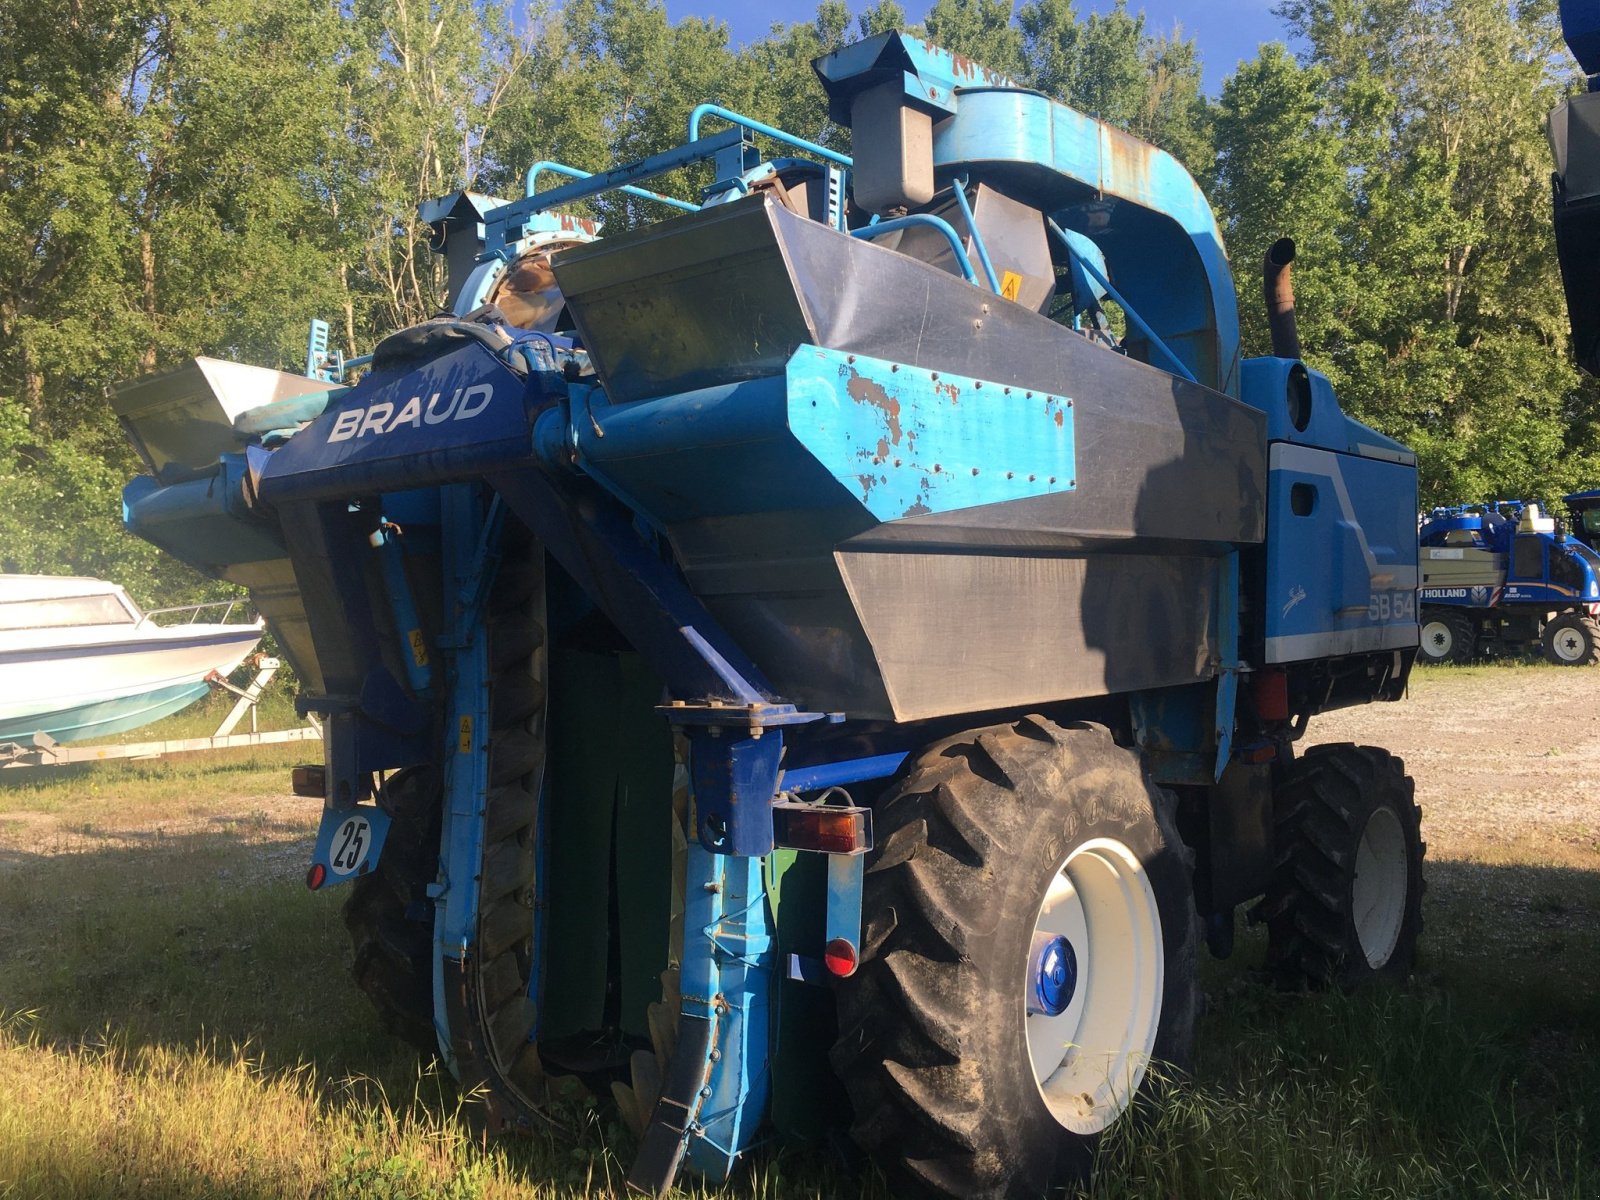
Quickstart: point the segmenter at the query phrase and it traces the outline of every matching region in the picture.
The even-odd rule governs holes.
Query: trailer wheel
[[[1541,638],[1541,646],[1544,657],[1553,664],[1568,666],[1586,666],[1600,662],[1600,627],[1585,613],[1569,612],[1560,615],[1545,625]]]
[[[1277,867],[1259,912],[1266,917],[1269,929],[1268,968],[1283,987],[1330,986],[1352,988],[1376,981],[1399,981],[1410,972],[1422,926],[1423,864],[1426,847],[1420,832],[1421,811],[1414,801],[1414,785],[1399,759],[1380,748],[1334,744],[1312,747],[1289,768],[1275,795]]]
[[[905,1188],[951,1197],[1038,1196],[1085,1173],[1102,1132],[1189,1060],[1196,1016],[1198,923],[1192,896],[1192,857],[1176,834],[1173,797],[1147,784],[1135,754],[1116,745],[1106,728],[1027,718],[935,743],[877,809],[878,844],[866,876],[861,967],[838,988],[841,1036],[831,1056],[854,1105],[853,1137]]]
[[[1470,662],[1474,656],[1476,637],[1475,623],[1464,614],[1435,608],[1424,611],[1418,657],[1429,664]]]

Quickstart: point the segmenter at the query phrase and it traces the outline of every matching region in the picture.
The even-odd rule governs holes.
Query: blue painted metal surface
[[[1016,82],[967,58],[905,33],[891,32],[854,42],[815,61],[813,66],[830,98],[830,117],[838,123],[849,125],[849,100],[858,92],[887,83],[897,83],[908,101],[936,116],[957,112],[957,90],[975,88],[1017,88]]]
[[[1271,447],[1268,494],[1268,524],[1265,611],[1265,662],[1283,663],[1372,650],[1408,648],[1417,645],[1417,546],[1414,520],[1415,468],[1405,464],[1281,443]],[[1396,503],[1396,496],[1413,499],[1410,507]]]
[[[758,737],[744,736],[714,728],[691,729],[691,771],[697,800],[695,833],[705,849],[722,854],[761,857],[774,848],[771,805],[776,797],[782,750],[782,734],[770,729]]]
[[[546,212],[699,162],[715,158],[720,152],[743,145],[744,132],[736,127],[693,142],[549,191],[534,194],[490,212],[485,220],[485,254],[499,254],[511,250],[526,218],[532,214]]]
[[[1026,1004],[1028,1013],[1053,1017],[1065,1012],[1075,996],[1078,982],[1078,958],[1074,947],[1067,936],[1040,931],[1035,933],[1031,947],[1027,975],[1029,987]]]
[[[847,760],[784,771],[780,785],[785,792],[797,793],[887,778],[895,774],[909,755],[903,752],[878,755],[859,759]]]
[[[701,123],[708,117],[720,118],[738,127],[758,133],[831,163],[848,168],[853,164],[850,157],[816,143],[798,137],[778,128],[711,103],[702,103],[692,110],[688,124],[688,135],[691,145],[703,141],[699,132]]]
[[[419,698],[426,698],[431,691],[432,668],[421,621],[406,572],[399,528],[383,520],[370,539],[377,554],[384,579],[387,596],[401,641],[400,653],[411,689]]]
[[[126,485],[122,495],[123,523],[130,531],[187,562],[213,572],[224,565],[242,565],[282,559],[287,553],[281,536],[271,523],[254,514],[247,503],[244,484],[248,471],[244,455],[222,456],[216,475],[163,486],[150,476],[137,476]]]
[[[738,1158],[752,1147],[767,1104],[772,1079],[768,1066],[770,1006],[776,955],[760,859],[719,856],[692,841],[688,851],[684,959],[681,969],[681,1014],[711,1021],[715,1032],[700,1077],[706,1081],[696,1096],[686,1153],[688,1164],[715,1180],[726,1178]]]
[[[828,866],[824,945],[842,941],[849,943],[854,958],[859,961],[861,954],[862,910],[866,854],[829,854]]]
[[[526,380],[483,345],[471,342],[414,370],[382,369],[369,373],[332,408],[271,456],[260,474],[259,495],[272,507],[300,498],[335,499],[379,491],[394,491],[468,478],[529,456],[529,407],[548,402],[537,379]]]
[[[330,325],[325,321],[313,318],[310,323],[308,337],[305,373],[310,378],[333,382],[336,378],[327,366],[330,337]]]
[[[1266,413],[1268,442],[1281,441],[1388,460],[1412,466],[1416,456],[1401,443],[1344,414],[1331,382],[1321,372],[1307,368],[1297,360],[1266,357],[1246,360],[1242,366],[1240,400]],[[1291,386],[1303,388],[1308,408],[1297,417],[1288,400]],[[1295,383],[1296,376],[1303,376],[1303,384]]]
[[[996,275],[979,227],[974,217],[966,192],[968,181],[965,176],[958,176],[954,181],[953,193],[966,225],[971,235],[974,249],[977,254],[990,290],[998,295],[1001,291],[1000,283]],[[965,259],[965,255],[958,245],[957,253],[958,259]]]
[[[1575,58],[1586,75],[1600,75],[1600,7],[1591,0],[1559,0],[1559,11],[1562,33]]]
[[[320,888],[352,882],[376,869],[391,825],[390,817],[374,804],[360,804],[344,807],[330,804],[324,808],[311,859],[312,871],[322,868]]]
[[[1120,306],[1130,325],[1147,340],[1152,351],[1159,356],[1171,371],[1192,382],[1198,382],[1189,365],[1180,359],[1144,319],[1130,301],[1110,283],[1105,271],[1103,258],[1097,263],[1093,257],[1081,255],[1078,249],[1079,243],[1059,227],[1053,219],[1047,222],[1050,231],[1064,247],[1071,259],[1072,271],[1086,274],[1096,290],[1109,297]]]
[[[880,522],[1076,489],[1075,423],[1071,397],[1036,392],[814,347],[802,347],[787,364],[788,422],[794,437]]]
[[[537,195],[537,179],[540,174],[547,172],[581,180],[591,179],[594,174],[565,164],[549,160],[540,160],[532,165],[526,173],[525,195],[531,197]],[[691,212],[698,211],[699,206],[672,196],[631,185],[624,185],[616,189],[628,195],[657,202],[680,211]]]
[[[494,545],[497,533],[492,515],[485,519],[482,490],[471,484],[459,484],[443,489],[444,573],[448,610],[445,639],[449,666],[444,773],[445,786],[440,879],[431,891],[436,901],[434,924],[434,1024],[441,1055],[450,1063],[453,1047],[444,987],[447,975],[444,959],[467,962],[476,952],[485,805],[488,791],[491,671],[484,628],[484,607],[493,567],[481,548]]]

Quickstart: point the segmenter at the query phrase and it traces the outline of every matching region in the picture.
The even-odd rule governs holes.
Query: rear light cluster
[[[292,768],[291,776],[292,792],[297,796],[326,799],[326,769],[324,765],[298,765]]]
[[[861,855],[872,848],[871,809],[861,807],[781,801],[772,805],[775,844],[781,847],[840,855]]]

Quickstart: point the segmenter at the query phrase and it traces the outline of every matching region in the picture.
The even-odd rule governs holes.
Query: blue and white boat
[[[143,612],[119,585],[92,578],[0,574],[0,742],[26,742],[39,731],[60,742],[102,737],[137,728],[183,709],[209,691],[208,676],[230,674],[252,652],[262,636],[262,621],[212,623],[195,620],[206,606]]]

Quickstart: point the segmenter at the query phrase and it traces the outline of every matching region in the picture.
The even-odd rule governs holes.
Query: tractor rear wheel
[[[1197,1008],[1196,955],[1199,935],[1192,894],[1192,857],[1175,832],[1173,797],[1146,782],[1135,754],[1116,745],[1104,727],[1028,717],[935,743],[877,808],[878,843],[866,875],[861,967],[838,988],[841,1036],[831,1056],[854,1104],[853,1136],[903,1188],[949,1197],[1036,1197],[1086,1172],[1102,1132],[1189,1060]]]
[[[1315,745],[1289,767],[1274,797],[1277,868],[1258,912],[1269,924],[1268,968],[1282,987],[1327,986],[1353,988],[1375,981],[1402,981],[1411,970],[1422,925],[1423,863],[1426,847],[1420,832],[1421,810],[1414,801],[1414,785],[1400,760],[1383,749],[1348,744]]]
[[[1568,666],[1588,666],[1600,662],[1600,627],[1587,613],[1569,612],[1560,615],[1545,625],[1541,638],[1541,647],[1544,657],[1554,664]]]
[[[1426,664],[1471,662],[1475,654],[1476,626],[1467,615],[1447,609],[1431,608],[1423,611],[1419,657]]]

